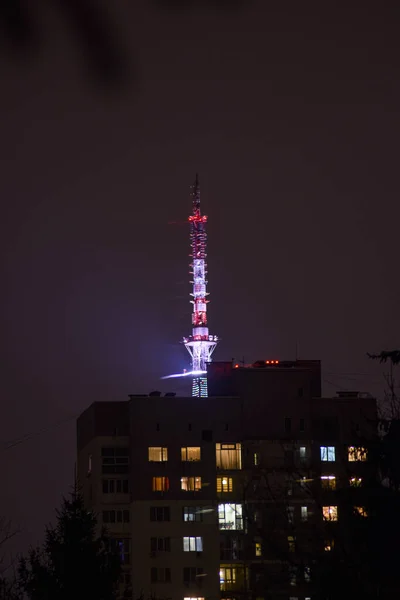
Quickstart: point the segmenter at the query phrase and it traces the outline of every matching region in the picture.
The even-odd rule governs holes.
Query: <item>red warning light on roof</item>
[[[239,368],[239,364],[235,364],[234,367],[235,368]]]
[[[279,364],[279,361],[277,360],[267,360],[266,359],[265,364]]]

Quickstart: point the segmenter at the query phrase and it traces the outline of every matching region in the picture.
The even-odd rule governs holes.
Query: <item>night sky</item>
[[[398,272],[400,95],[399,13],[389,5],[349,3],[251,2],[236,10],[216,9],[212,1],[194,3],[186,10],[163,10],[155,1],[111,2],[110,19],[128,63],[127,80],[114,87],[97,85],[87,73],[87,63],[61,13],[39,12],[41,46],[13,58],[7,45],[1,46],[1,201],[0,385],[2,408],[0,428],[2,478],[0,511],[22,528],[15,550],[37,541],[73,480],[75,452],[75,418],[94,400],[126,400],[129,393],[179,390],[177,383],[159,378],[189,366],[188,355],[178,340],[191,329],[189,295],[189,187],[199,171],[203,210],[209,217],[209,331],[222,337],[214,359],[295,358],[297,344],[299,358],[322,359],[325,394],[348,388],[382,394],[382,367],[366,359],[366,353],[399,347]],[[30,438],[8,449],[8,443],[26,437]]]

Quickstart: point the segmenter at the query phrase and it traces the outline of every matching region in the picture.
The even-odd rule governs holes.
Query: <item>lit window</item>
[[[338,519],[338,511],[337,506],[323,506],[323,516],[325,520],[333,521],[337,521]]]
[[[149,462],[166,462],[168,459],[168,449],[165,447],[149,447],[148,450],[148,458]]]
[[[359,461],[366,461],[367,459],[367,451],[364,447],[359,447],[349,446],[348,449],[348,459],[350,462]]]
[[[181,460],[186,462],[187,461],[192,462],[196,461],[200,461],[201,457],[201,448],[199,447],[182,447],[181,450]]]
[[[218,508],[219,528],[225,530],[243,530],[243,517],[242,504],[234,504],[226,503],[224,504],[219,504]]]
[[[334,541],[333,539],[331,540],[326,540],[324,544],[324,551],[328,552],[333,550],[334,545]]]
[[[182,477],[181,480],[181,490],[186,491],[197,491],[201,490],[201,477]]]
[[[245,571],[243,567],[238,567],[233,565],[231,566],[221,566],[219,574],[220,576],[220,591],[229,591],[237,589],[243,589],[245,582]]]
[[[321,477],[321,485],[322,489],[331,490],[332,490],[336,489],[336,477],[333,475],[324,475],[322,476]]]
[[[186,552],[202,552],[203,550],[203,538],[201,537],[192,537],[186,536],[184,537],[183,538],[183,551]]]
[[[260,462],[260,456],[258,452],[255,452],[253,455],[253,462],[254,466],[259,466]]]
[[[116,539],[115,541],[118,551],[120,558],[121,564],[124,565],[129,565],[130,563],[131,545],[131,540],[129,539]]]
[[[170,490],[169,489],[169,478],[167,477],[153,477],[152,480],[152,491],[158,492],[162,492]]]
[[[320,453],[321,461],[326,462],[334,462],[335,460],[335,447],[327,446],[321,446],[320,449]]]
[[[363,517],[367,517],[367,512],[365,508],[364,507],[356,506],[354,508],[355,513]]]
[[[306,457],[306,447],[304,446],[300,446],[299,451],[300,460],[301,459],[305,459]]]
[[[311,571],[310,567],[305,567],[304,570],[304,579],[306,583],[310,582],[311,578]]]
[[[308,510],[307,506],[301,506],[301,519],[304,523],[305,522],[308,520]]]
[[[292,536],[288,536],[287,541],[288,539],[289,552],[295,552],[296,546],[295,538]]]
[[[362,484],[362,478],[360,477],[351,477],[349,481],[350,486],[355,487],[360,487]]]
[[[233,490],[233,481],[231,477],[217,477],[216,484],[217,489],[217,493],[223,493],[232,492]]]
[[[217,468],[227,470],[239,470],[242,468],[241,459],[241,443],[227,444],[216,443],[216,464]]]
[[[205,600],[205,598],[203,597],[195,597],[191,598],[187,597],[184,597],[184,600]]]
[[[255,544],[255,556],[257,557],[261,557],[262,555],[262,547],[261,543],[257,542]]]

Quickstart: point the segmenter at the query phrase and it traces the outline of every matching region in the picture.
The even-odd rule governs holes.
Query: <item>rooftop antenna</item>
[[[207,273],[207,235],[206,230],[207,216],[201,214],[200,199],[200,186],[197,172],[195,182],[191,189],[192,213],[189,217],[191,254],[190,273],[193,277],[192,284],[191,302],[193,306],[192,315],[192,335],[183,338],[183,342],[191,357],[193,378],[192,389],[192,397],[208,397],[208,391],[206,374],[207,370],[207,364],[211,362],[211,357],[219,338],[209,334],[207,319],[207,311],[208,297],[206,277]]]

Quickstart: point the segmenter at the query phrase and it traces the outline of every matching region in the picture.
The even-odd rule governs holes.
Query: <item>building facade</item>
[[[150,395],[131,395],[126,402],[95,402],[79,418],[77,424],[78,454],[78,477],[86,505],[94,510],[118,542],[124,567],[124,581],[133,598],[169,598],[173,600],[232,598],[316,599],[313,570],[317,557],[333,550],[342,510],[332,495],[337,488],[358,487],[368,462],[360,442],[363,436],[373,436],[376,419],[376,402],[372,397],[356,392],[341,394],[334,398],[321,398],[320,361],[260,361],[251,366],[211,363],[208,374],[209,398]]]

